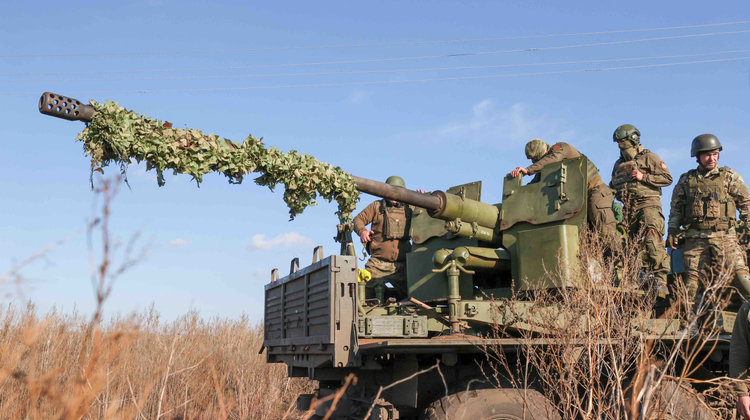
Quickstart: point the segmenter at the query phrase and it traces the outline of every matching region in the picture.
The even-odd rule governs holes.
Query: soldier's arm
[[[666,165],[657,155],[650,153],[647,158],[647,166],[644,170],[644,178],[642,182],[653,187],[665,187],[671,185],[673,181],[673,179]]]
[[[742,306],[737,314],[730,344],[729,367],[730,378],[744,380],[748,378],[748,368],[750,368],[750,348],[747,347],[750,345],[750,322],[748,322],[748,310],[750,307],[750,301]],[[736,382],[735,388],[739,396],[745,395],[749,395],[746,383],[742,382]]]
[[[528,170],[528,174],[531,175],[538,173],[542,170],[543,167],[549,164],[559,162],[565,159],[565,151],[564,147],[558,144],[554,144],[556,145],[551,146],[548,152],[539,160],[530,166],[526,168]]]
[[[728,176],[728,187],[727,189],[730,196],[734,199],[737,209],[740,214],[740,219],[747,220],[750,218],[750,193],[748,192],[748,188],[741,176],[735,171],[729,169]]]
[[[671,206],[668,223],[668,232],[671,234],[676,234],[679,230],[681,224],[683,208],[686,201],[686,173],[680,177],[680,178],[673,191],[671,202]]]
[[[353,223],[354,230],[357,235],[361,236],[363,231],[368,230],[367,225],[371,224],[374,219],[380,203],[379,201],[375,201],[369,205],[361,212],[354,218]]]

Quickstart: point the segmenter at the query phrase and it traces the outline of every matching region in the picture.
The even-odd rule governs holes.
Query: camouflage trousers
[[[647,207],[636,210],[633,214],[629,214],[626,221],[629,222],[628,230],[630,237],[642,241],[644,248],[644,259],[656,279],[665,285],[667,282],[667,276],[670,270],[670,259],[665,249],[664,235],[665,229],[665,220],[660,208],[654,207]],[[639,238],[638,235],[644,235]]]
[[[684,265],[686,278],[685,283],[691,300],[695,298],[702,282],[707,282],[723,273],[730,275],[732,286],[736,287],[745,298],[750,297],[750,289],[739,279],[748,274],[748,270],[745,253],[738,244],[737,236],[731,230],[727,235],[708,238],[687,238],[683,250]]]
[[[608,187],[602,185],[589,190],[587,207],[588,221],[591,228],[596,231],[607,241],[613,243],[617,235],[616,228],[616,220],[612,208],[614,197],[612,190]]]
[[[375,291],[377,284],[381,286],[385,292],[385,297],[395,297],[400,300],[405,299],[408,295],[407,282],[406,261],[401,261],[393,262],[380,259],[372,256],[364,266],[371,274],[373,278],[366,283],[366,299],[376,298]],[[390,290],[386,285],[388,283],[393,287]]]

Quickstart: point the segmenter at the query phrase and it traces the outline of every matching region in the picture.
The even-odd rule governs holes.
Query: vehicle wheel
[[[717,419],[713,411],[701,400],[699,396],[692,393],[687,389],[678,385],[673,381],[669,381],[664,383],[661,387],[654,405],[654,414],[663,413],[662,418],[670,420],[713,420]]]
[[[432,403],[421,416],[421,420],[521,420],[530,419],[559,420],[560,416],[555,408],[537,390],[507,389],[494,388],[464,391],[446,396]]]

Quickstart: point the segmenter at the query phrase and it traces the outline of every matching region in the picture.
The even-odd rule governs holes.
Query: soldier
[[[736,382],[735,387],[738,397],[736,407],[739,415],[746,420],[750,420],[750,394],[746,382],[748,378],[748,370],[750,367],[750,323],[748,318],[750,307],[750,302],[746,302],[739,310],[735,321],[730,345],[729,366],[730,377],[741,380],[743,382]]]
[[[359,235],[362,242],[371,256],[365,267],[372,275],[372,279],[366,283],[367,298],[378,297],[382,302],[386,283],[390,283],[394,288],[399,298],[404,298],[408,295],[406,279],[406,253],[411,251],[410,234],[410,224],[413,210],[411,206],[396,201],[385,199],[381,199],[370,204],[354,218],[354,231]],[[385,182],[391,186],[405,188],[405,182],[401,177],[391,176]],[[371,230],[367,229],[367,224],[371,224]]]
[[[750,216],[750,194],[746,185],[740,175],[731,169],[718,166],[719,153],[722,147],[717,137],[711,134],[703,134],[692,140],[691,157],[697,157],[698,168],[689,171],[681,176],[673,191],[670,216],[668,223],[668,245],[674,250],[677,245],[677,237],[680,233],[680,226],[684,227],[685,242],[683,252],[689,301],[694,301],[699,287],[699,276],[704,275],[711,275],[711,269],[719,268],[733,271],[733,284],[745,298],[750,297],[750,279],[745,255],[738,244],[736,214],[739,209],[742,225],[747,227]],[[740,232],[745,236],[748,232],[744,227]]]
[[[660,200],[661,188],[671,185],[673,179],[664,162],[655,154],[644,148],[640,143],[640,131],[632,125],[626,124],[617,128],[613,135],[613,140],[618,143],[621,155],[614,165],[611,178],[610,187],[615,190],[617,199],[624,203],[625,217],[631,237],[638,234],[643,229],[643,241],[646,252],[646,261],[651,269],[656,281],[655,285],[659,291],[667,292],[667,276],[670,266],[664,243],[665,223]]]
[[[614,198],[612,191],[602,180],[595,165],[589,159],[587,168],[588,184],[588,197],[587,212],[589,225],[610,242],[616,235],[616,222],[612,207]],[[538,174],[545,165],[579,157],[583,155],[570,145],[562,142],[554,144],[551,148],[545,141],[538,139],[534,139],[527,143],[525,149],[526,157],[532,161],[532,165],[527,167],[517,167],[510,174],[513,178],[520,174],[527,175]]]

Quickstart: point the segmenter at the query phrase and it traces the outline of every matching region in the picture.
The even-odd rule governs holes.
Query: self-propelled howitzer
[[[501,177],[503,185],[502,204],[482,203],[481,182],[473,182],[426,194],[354,176],[357,191],[415,206],[411,223],[412,251],[406,256],[408,299],[401,302],[367,301],[361,291],[357,259],[351,250],[351,226],[340,223],[338,240],[343,243],[341,254],[322,258],[318,247],[311,265],[301,268],[293,261],[289,274],[279,279],[277,274],[265,287],[264,348],[268,363],[286,363],[290,376],[311,378],[320,385],[314,394],[302,395],[298,400],[298,409],[315,409],[314,419],[383,419],[387,420],[464,418],[489,419],[526,417],[560,419],[550,397],[529,386],[516,383],[505,389],[476,384],[491,384],[486,372],[488,352],[505,353],[509,373],[528,367],[522,349],[561,345],[553,339],[528,340],[531,334],[547,334],[564,329],[565,315],[556,303],[542,308],[527,298],[539,290],[580,288],[579,235],[586,230],[587,160],[583,157],[544,166],[537,181],[522,186],[521,178]],[[70,120],[91,121],[97,109],[69,97],[45,92],[38,105],[42,113]],[[648,319],[636,333],[668,342],[680,325],[674,319]],[[695,359],[724,363],[728,347],[725,340]],[[588,363],[582,352],[571,351],[569,363]],[[727,317],[724,328],[732,328]],[[700,374],[711,375],[706,368]]]

